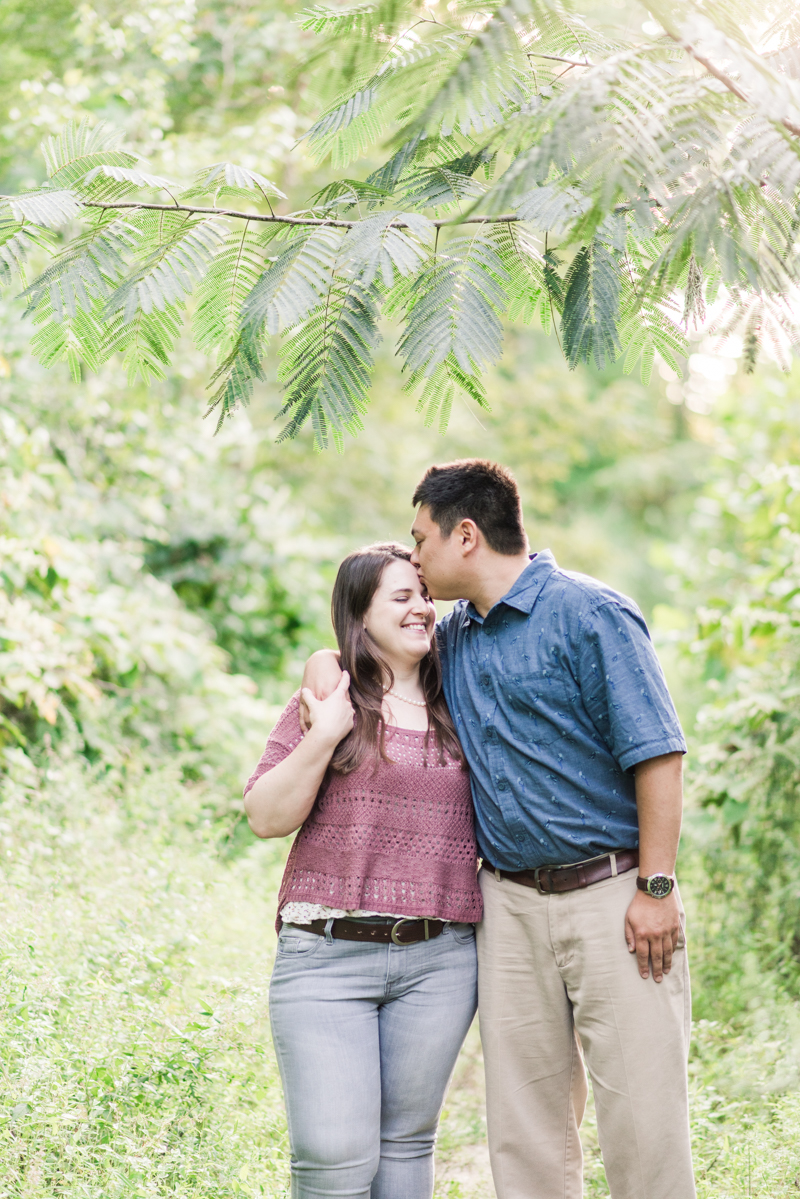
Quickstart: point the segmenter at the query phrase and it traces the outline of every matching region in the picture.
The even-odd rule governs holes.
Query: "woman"
[[[281,837],[301,828],[291,849],[279,896],[279,942],[270,991],[270,1016],[288,1113],[293,1199],[430,1199],[433,1189],[433,1148],[446,1086],[476,1007],[476,966],[473,923],[482,917],[468,777],[443,695],[433,632],[435,613],[403,546],[382,543],[350,554],[339,568],[332,599],[333,622],[345,673],[336,692],[322,702],[306,691],[311,728],[302,736],[296,695],[283,712],[244,794],[250,826],[259,837]]]

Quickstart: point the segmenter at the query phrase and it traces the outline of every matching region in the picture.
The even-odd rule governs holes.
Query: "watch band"
[[[674,877],[663,873],[656,873],[646,877],[638,876],[636,881],[638,889],[657,899],[666,898],[673,890],[675,885],[675,881]]]

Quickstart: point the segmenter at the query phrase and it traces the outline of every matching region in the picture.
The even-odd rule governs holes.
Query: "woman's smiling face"
[[[435,609],[419,579],[416,568],[406,561],[397,559],[387,565],[364,619],[365,628],[389,663],[414,665],[429,652],[435,620]]]

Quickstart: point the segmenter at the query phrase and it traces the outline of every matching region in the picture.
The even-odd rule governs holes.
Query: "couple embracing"
[[[339,652],[321,651],[309,661],[304,686],[279,719],[244,796],[250,826],[262,838],[295,833],[279,896],[277,955],[270,988],[270,1017],[288,1113],[293,1199],[432,1199],[434,1138],[448,1080],[478,1003],[485,1060],[489,1149],[498,1199],[580,1199],[582,1189],[581,1121],[591,1074],[603,1157],[612,1199],[694,1199],[686,1083],[690,1000],[682,911],[673,876],[681,822],[683,735],[642,616],[634,603],[592,578],[561,570],[548,550],[530,556],[516,482],[507,470],[485,460],[466,460],[430,468],[415,491],[414,549],[384,543],[351,553],[340,566],[331,603]],[[435,625],[434,599],[460,601]]]

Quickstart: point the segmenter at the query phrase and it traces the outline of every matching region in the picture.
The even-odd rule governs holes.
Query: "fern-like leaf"
[[[56,136],[48,138],[41,146],[52,187],[76,188],[90,171],[98,166],[107,165],[123,168],[134,168],[140,157],[128,149],[123,149],[121,133],[102,122],[92,126],[87,118],[79,124],[70,123]]]
[[[152,377],[161,377],[180,329],[185,298],[206,273],[216,251],[224,239],[225,229],[214,219],[178,222],[178,214],[157,214],[169,216],[169,220],[160,222],[163,242],[143,260],[112,293],[105,305],[104,315],[108,321],[107,352],[122,352],[130,380],[139,372],[145,381]],[[150,224],[151,214],[139,214],[145,225]]]
[[[271,206],[271,200],[286,198],[283,192],[270,180],[259,173],[240,165],[227,162],[215,163],[197,173],[191,186],[181,193],[182,199],[188,201],[204,196],[213,196],[216,204],[221,197],[262,201]]]
[[[210,400],[208,412],[218,409],[220,423],[239,407],[249,404],[255,382],[263,378],[262,357],[266,336],[279,333],[282,329],[299,324],[317,305],[330,288],[342,235],[336,228],[305,229],[276,244],[279,251],[245,297],[241,309],[240,330],[233,348],[212,379],[217,388]]]
[[[362,30],[367,23],[366,19],[376,11],[378,4],[371,2],[333,8],[319,4],[300,12],[296,19],[301,28],[318,34],[335,32],[340,37]]]
[[[131,321],[138,309],[148,314],[181,304],[199,280],[203,278],[225,235],[225,228],[215,218],[189,221],[181,214],[157,214],[161,242],[111,295],[107,304],[108,315],[123,311],[125,321]],[[142,223],[152,226],[153,218],[150,213],[141,215]]]
[[[385,289],[389,289],[393,286],[395,269],[402,276],[408,276],[417,271],[427,256],[427,250],[417,241],[429,242],[433,240],[434,225],[420,214],[387,211],[361,221],[348,232],[342,243],[336,268],[347,276],[358,278],[362,286],[369,288],[379,272]],[[393,225],[397,221],[403,221],[416,237]]]
[[[438,416],[438,429],[442,436],[446,433],[455,399],[460,396],[464,400],[471,400],[484,411],[491,411],[481,380],[472,373],[464,370],[451,352],[424,381],[417,405],[417,412],[424,412],[424,425],[430,428]],[[412,377],[403,389],[410,392],[417,384]]]
[[[330,434],[340,449],[344,431],[354,434],[363,427],[361,417],[366,410],[375,347],[379,341],[377,292],[355,280],[334,283],[321,306],[285,340],[279,377],[285,382],[286,399],[279,415],[291,417],[277,440],[295,437],[307,420],[311,420],[316,448],[326,448]]]
[[[566,292],[562,317],[563,349],[572,368],[580,362],[594,361],[599,370],[615,360],[621,348],[616,325],[620,290],[620,280],[614,255],[602,240],[596,239],[593,243],[580,249],[573,260],[566,278]]]
[[[15,274],[24,282],[25,278],[24,266],[30,251],[35,247],[45,251],[52,251],[52,236],[48,232],[14,220],[0,219],[0,285],[10,284]]]
[[[108,356],[105,348],[104,302],[127,271],[128,256],[138,243],[138,232],[126,222],[107,213],[96,218],[80,238],[68,245],[43,273],[35,279],[21,296],[28,301],[28,311],[38,329],[33,341],[34,350],[44,365],[49,365],[62,358],[67,358],[74,378],[79,378],[79,364],[82,359],[94,371]]]
[[[80,211],[79,201],[71,191],[64,189],[54,190],[40,189],[35,191],[27,192],[11,197],[6,197],[15,220],[19,222],[27,222],[43,228],[56,229],[61,227],[77,217]]]
[[[500,316],[506,305],[508,276],[490,234],[482,232],[471,238],[454,238],[410,287],[406,304],[407,321],[398,349],[414,380],[429,377],[450,353],[464,374],[477,374],[499,358],[502,341],[502,327]]]
[[[228,234],[197,288],[197,303],[193,316],[192,325],[196,344],[201,351],[208,353],[215,351],[227,358],[238,338],[242,309],[264,269],[265,242],[263,236],[246,223],[242,228]]]
[[[283,328],[295,325],[303,319],[330,287],[337,254],[343,235],[338,229],[321,227],[293,234],[282,246],[277,255],[252,289],[242,308],[242,325],[254,335],[257,330],[265,329],[270,334],[278,333]]]

